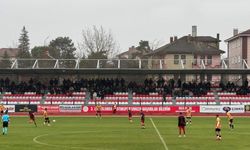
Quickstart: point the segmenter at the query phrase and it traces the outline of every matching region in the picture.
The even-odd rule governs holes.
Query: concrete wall
[[[186,64],[184,64],[184,66],[186,69],[191,68],[192,68],[192,64],[193,58],[194,58],[192,54],[168,54],[164,56],[164,60],[163,67],[165,69],[182,69],[181,62],[180,63],[181,57],[181,55],[185,55],[186,57]],[[179,62],[178,64],[174,64],[174,55],[179,55]]]
[[[247,62],[250,67],[250,37],[248,37],[247,42],[247,59],[248,57]]]

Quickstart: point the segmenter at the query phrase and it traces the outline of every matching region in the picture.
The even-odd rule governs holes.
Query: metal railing
[[[143,69],[162,70],[181,69],[179,70],[188,69],[249,69],[248,61],[243,59],[236,62],[226,59],[221,60],[217,61],[205,59],[181,59],[177,60],[173,59],[0,59],[0,69]]]

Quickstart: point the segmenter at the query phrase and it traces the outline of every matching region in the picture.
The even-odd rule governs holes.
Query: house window
[[[186,64],[186,55],[181,55],[181,59],[183,62],[183,64]]]
[[[179,64],[179,55],[174,55],[174,64]]]
[[[205,60],[205,56],[200,56],[200,64],[202,64],[202,60],[203,62]]]
[[[209,55],[207,57],[207,64],[210,65],[212,64],[212,57],[213,56]]]

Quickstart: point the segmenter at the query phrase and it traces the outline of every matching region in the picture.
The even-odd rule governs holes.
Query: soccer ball
[[[51,120],[54,122],[56,122],[56,120]]]

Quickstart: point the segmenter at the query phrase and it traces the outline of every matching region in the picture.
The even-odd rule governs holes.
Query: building
[[[250,29],[246,31],[239,33],[238,34],[238,29],[234,29],[233,32],[233,36],[225,40],[226,43],[227,41],[228,49],[228,67],[233,68],[238,68],[247,67],[243,65],[245,61],[248,66],[250,65]],[[242,62],[242,58],[243,60]]]
[[[225,40],[226,43],[227,41],[228,49],[228,67],[231,68],[249,68],[250,62],[250,29],[240,33],[239,34],[238,29],[234,29],[233,32],[233,36]],[[237,81],[237,82],[242,80],[241,79],[245,80],[246,78],[246,76],[236,75],[234,76],[230,76],[230,80]]]
[[[139,43],[139,46],[135,47],[135,46],[130,47],[129,50],[122,53],[116,56],[120,59],[140,59],[145,55],[151,52],[152,52],[151,47],[150,49],[149,43],[150,42],[146,41],[141,40]]]
[[[0,58],[3,58],[5,53],[6,52],[9,58],[16,58],[17,55],[19,50],[18,48],[0,48]]]
[[[220,41],[218,33],[215,38],[210,36],[197,36],[197,27],[193,25],[192,30],[192,35],[184,36],[178,39],[177,37],[170,37],[170,43],[167,44],[144,56],[152,59],[152,67],[159,66],[158,63],[162,63],[162,69],[186,69],[201,68],[199,69],[206,68],[211,68],[211,69],[219,67],[221,62],[221,55],[225,52],[222,50],[220,50],[219,45]],[[183,80],[209,80],[209,81],[217,79],[216,78],[212,79],[212,76],[202,76],[193,78],[189,78],[181,77],[181,75],[175,75],[174,78],[183,78]],[[160,59],[164,62],[160,62],[153,59]]]

